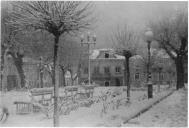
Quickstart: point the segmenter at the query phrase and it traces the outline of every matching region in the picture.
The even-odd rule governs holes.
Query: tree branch
[[[170,57],[174,60],[176,59],[176,57],[166,46],[162,41],[161,43],[162,45],[165,50]]]

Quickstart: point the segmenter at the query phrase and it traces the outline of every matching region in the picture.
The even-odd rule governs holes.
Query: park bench
[[[47,106],[51,104],[52,104],[53,100],[53,88],[34,88],[36,89],[31,89],[30,92],[29,96],[31,97],[31,101],[15,101],[14,103],[16,106],[16,113],[19,114],[25,114],[33,112],[38,112],[40,108],[33,103],[34,101],[39,103],[40,104],[42,105],[40,106]]]
[[[73,96],[77,94],[78,90],[78,86],[69,86],[65,87],[65,95],[68,96]]]
[[[78,107],[82,106],[82,107],[87,105],[89,101],[87,100],[93,96],[94,88],[94,86],[68,86],[63,89],[65,89],[64,92],[65,90],[65,95],[59,97],[60,99],[60,113],[64,113],[64,114],[68,113],[73,110],[78,108]]]
[[[34,99],[35,97],[35,100],[39,101],[39,103],[41,103],[43,105],[51,104],[53,99],[53,88],[36,88],[31,90],[30,89],[31,95]]]
[[[53,103],[53,88],[37,88],[30,90],[31,94],[31,96],[32,100],[39,103],[43,106],[48,106]],[[33,112],[38,112],[40,108],[38,106],[34,105],[33,106]]]
[[[15,101],[14,103],[16,106],[16,114],[27,114],[32,112],[32,106],[31,102],[21,101]]]
[[[80,87],[85,91],[81,91],[77,93],[80,95],[83,95],[88,98],[90,97],[91,99],[93,96],[95,86],[84,85]]]
[[[94,89],[95,86],[90,86],[85,85],[81,86],[69,86],[65,87],[65,95],[63,97],[59,97],[61,101],[65,100],[69,101],[67,100],[70,100],[74,102],[77,100],[85,99],[91,97],[91,98],[93,97]]]
[[[61,101],[65,100],[68,101],[66,100],[70,100],[74,102],[75,102],[75,99],[78,92],[78,86],[68,86],[66,87],[65,88],[64,94],[65,92],[65,94],[62,98],[61,96],[59,97]]]

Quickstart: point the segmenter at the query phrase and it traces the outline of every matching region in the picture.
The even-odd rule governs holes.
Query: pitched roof
[[[132,59],[143,59],[143,57],[139,55],[135,55],[130,58]]]
[[[104,52],[108,52],[114,55],[116,58],[110,58],[113,59],[125,59],[124,56],[123,56],[116,54],[114,50],[109,48],[105,49],[107,48],[102,48],[104,49],[96,49],[92,50],[90,55],[90,59],[97,59],[97,57],[101,54],[99,53],[106,51]]]

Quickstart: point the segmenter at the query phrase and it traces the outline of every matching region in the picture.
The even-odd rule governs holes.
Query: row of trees
[[[170,58],[174,61],[177,75],[177,81],[176,88],[178,89],[184,87],[184,75],[184,64],[186,64],[187,57],[188,51],[187,52],[188,42],[188,26],[187,13],[187,9],[183,9],[179,11],[174,13],[173,18],[167,17],[169,16],[164,16],[158,21],[159,20],[154,21],[150,21],[148,25],[152,30],[154,34],[153,41],[154,42],[158,43],[158,49],[160,50],[162,49],[166,51]],[[124,56],[126,61],[125,66],[125,79],[126,83],[125,83],[128,88],[127,91],[127,96],[129,100],[130,94],[130,82],[129,59],[133,56],[137,54],[143,55],[144,65],[146,68],[148,64],[147,58],[147,54],[141,54],[145,51],[139,43],[139,36],[135,31],[133,31],[131,27],[127,24],[126,25],[118,26],[117,30],[114,30],[111,36],[114,47],[116,50],[118,54],[120,54]],[[150,67],[152,67],[155,71],[155,69],[159,69],[163,66],[155,61],[157,57],[156,55],[152,55],[151,58]],[[139,33],[141,34],[140,35],[145,35],[143,34]],[[147,47],[146,50],[147,52]]]
[[[49,1],[38,1],[24,2],[18,1],[20,2],[8,2],[12,8],[11,10],[5,9],[1,9],[4,11],[2,17],[2,46],[1,44],[2,62],[1,71],[3,70],[4,54],[10,54],[14,61],[21,79],[21,87],[24,87],[25,83],[25,78],[23,68],[23,59],[24,55],[31,56],[35,58],[42,56],[48,61],[53,62],[52,77],[52,83],[54,87],[54,126],[58,126],[58,86],[59,75],[57,75],[60,67],[64,75],[66,70],[70,70],[73,80],[73,71],[76,66],[79,75],[80,68],[81,66],[81,56],[82,49],[77,49],[79,46],[72,36],[77,36],[77,34],[85,29],[89,29],[95,19],[92,17],[91,4],[90,2],[80,2],[76,1],[72,2],[68,1]],[[164,49],[173,61],[175,62],[177,74],[177,89],[184,87],[184,60],[187,55],[188,28],[187,11],[183,11],[175,14],[175,17],[171,19],[164,17],[159,21],[151,22],[149,25],[154,33],[154,39],[159,45],[159,49]],[[127,92],[128,99],[130,96],[130,82],[129,59],[140,52],[138,43],[140,40],[140,33],[138,34],[127,25],[118,27],[112,34],[111,38],[115,45],[115,48],[118,54],[125,56],[125,83],[128,87]],[[78,59],[73,59],[72,57],[76,58]]]

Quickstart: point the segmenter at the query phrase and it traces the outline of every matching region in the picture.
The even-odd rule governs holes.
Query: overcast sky
[[[187,6],[187,2],[180,2],[172,1],[174,2],[169,1],[167,2],[163,1],[155,2],[146,1],[148,2],[126,1],[117,2],[109,1],[97,1],[99,2],[94,2],[95,6],[95,13],[98,17],[98,21],[96,24],[95,30],[97,37],[97,47],[111,47],[110,42],[108,42],[108,39],[112,30],[114,30],[118,24],[122,24],[126,23],[130,25],[134,29],[138,31],[143,31],[146,27],[146,23],[150,20],[155,20],[162,16],[163,15],[170,15],[169,13],[174,10],[177,10],[181,8],[186,8]]]
[[[97,17],[97,21],[95,25],[94,26],[94,30],[91,30],[96,33],[97,37],[97,43],[96,48],[108,48],[112,47],[110,40],[109,40],[113,30],[119,25],[129,24],[136,31],[141,33],[145,33],[144,32],[147,27],[146,24],[151,20],[157,20],[163,15],[167,15],[171,17],[170,11],[171,12],[173,12],[182,8],[187,8],[188,3],[186,2],[188,1],[181,2],[180,0],[179,2],[173,1],[156,1],[158,2],[152,1],[115,1],[94,1],[94,9],[93,7],[94,13]]]

